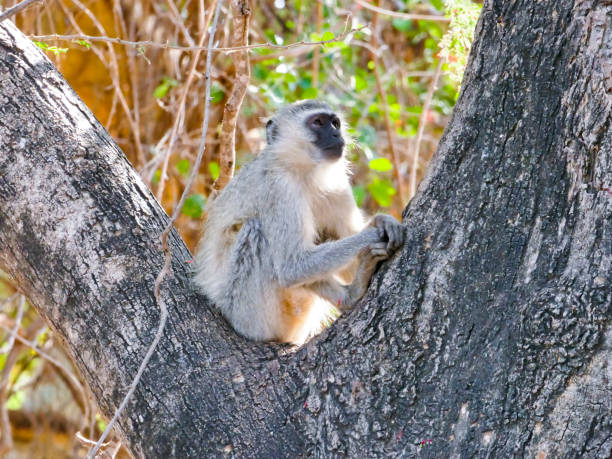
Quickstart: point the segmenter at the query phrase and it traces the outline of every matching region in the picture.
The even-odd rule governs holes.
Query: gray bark
[[[380,456],[468,457],[472,456],[609,457],[612,453],[612,323],[612,136],[610,130],[612,107],[612,2],[592,0],[492,0],[485,3],[459,101],[426,178],[403,215],[411,233],[405,247],[379,270],[363,303],[301,349],[248,342],[235,334],[206,300],[194,292],[188,281],[189,252],[176,234],[170,237],[174,264],[162,292],[169,309],[169,320],[159,347],[117,429],[136,457],[208,457],[233,454],[239,457]],[[167,217],[112,140],[46,58],[10,24],[0,24],[0,267],[12,274],[66,346],[91,387],[103,412],[110,417],[120,401],[155,333],[159,315],[152,288],[163,259],[158,241]]]

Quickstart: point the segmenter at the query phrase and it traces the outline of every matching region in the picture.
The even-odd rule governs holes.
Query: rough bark
[[[120,423],[119,432],[136,457],[210,457],[232,452],[237,456],[282,457],[349,455],[355,456],[496,457],[609,457],[612,452],[611,350],[612,346],[612,138],[610,127],[612,108],[612,3],[593,0],[494,0],[485,2],[459,102],[425,181],[403,215],[411,236],[402,251],[379,270],[363,303],[301,349],[249,342],[236,336],[205,299],[195,294],[188,281],[189,252],[175,233],[172,237],[173,272],[162,287],[170,315],[164,337]],[[116,408],[154,333],[159,315],[151,289],[163,261],[158,241],[167,218],[115,144],[45,57],[10,24],[0,24],[0,266],[13,275],[68,348],[107,416]]]

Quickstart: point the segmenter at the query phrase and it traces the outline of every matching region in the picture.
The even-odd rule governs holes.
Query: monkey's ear
[[[266,140],[269,146],[273,143],[276,138],[278,134],[278,127],[271,119],[267,121],[266,126]]]

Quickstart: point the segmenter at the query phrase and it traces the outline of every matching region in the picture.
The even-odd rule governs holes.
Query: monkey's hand
[[[373,218],[371,225],[375,227],[381,240],[387,242],[386,249],[390,256],[393,253],[401,246],[404,244],[406,235],[405,232],[405,226],[403,225],[394,218],[385,214],[378,214]]]

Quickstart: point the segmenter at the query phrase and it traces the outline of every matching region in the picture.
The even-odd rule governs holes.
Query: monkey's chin
[[[340,159],[343,155],[343,146],[338,146],[340,147],[336,147],[324,149],[321,150],[323,158],[328,161],[336,161]]]

